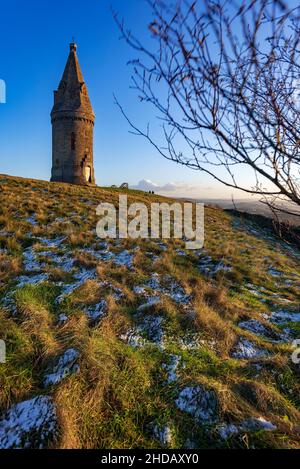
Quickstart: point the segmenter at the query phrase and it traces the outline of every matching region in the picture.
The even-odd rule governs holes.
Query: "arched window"
[[[75,150],[76,148],[76,136],[74,132],[72,132],[71,135],[71,150]]]

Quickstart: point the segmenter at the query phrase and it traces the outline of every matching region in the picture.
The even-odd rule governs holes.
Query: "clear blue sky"
[[[136,33],[147,41],[151,40],[147,26],[152,18],[145,0],[86,0],[82,2],[77,0],[44,0],[39,2],[31,0],[11,0],[1,4],[0,49],[0,78],[5,80],[7,87],[7,104],[0,104],[0,173],[43,179],[49,179],[51,168],[51,134],[50,113],[53,102],[53,90],[57,88],[68,56],[69,44],[74,36],[78,46],[78,56],[97,118],[95,129],[95,167],[97,183],[101,185],[120,184],[125,181],[135,186],[140,180],[148,179],[162,186],[171,182],[180,182],[177,195],[185,195],[218,198],[224,194],[222,186],[217,186],[207,176],[162,159],[146,141],[129,133],[129,126],[112,100],[114,92],[134,121],[146,123],[153,117],[152,111],[138,102],[135,92],[129,89],[131,72],[126,62],[134,57],[134,52],[121,40],[110,10],[111,6],[121,14]]]

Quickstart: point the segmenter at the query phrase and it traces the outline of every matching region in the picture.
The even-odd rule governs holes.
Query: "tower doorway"
[[[84,170],[84,174],[85,176],[86,182],[91,183],[92,181],[91,167],[89,166],[85,166]]]

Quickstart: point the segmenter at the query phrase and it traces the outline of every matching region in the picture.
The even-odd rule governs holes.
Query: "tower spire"
[[[51,113],[74,110],[74,111],[83,113],[90,116],[90,118],[94,119],[94,112],[89,97],[88,92],[77,56],[77,45],[74,43],[70,43],[70,51],[63,75],[58,88],[57,92],[55,92],[55,99],[54,106]]]
[[[77,44],[76,44],[74,36],[72,38],[72,42],[70,44],[70,51],[75,51],[76,53],[77,49]]]

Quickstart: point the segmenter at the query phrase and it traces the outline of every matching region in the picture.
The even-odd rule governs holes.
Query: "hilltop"
[[[185,242],[174,240],[99,240],[95,232],[97,220],[96,207],[101,202],[117,203],[119,194],[127,193],[129,203],[136,201],[148,204],[169,199],[136,191],[99,188],[89,188],[10,177],[0,175],[0,338],[6,342],[7,362],[0,365],[0,448],[166,448],[299,448],[299,366],[292,362],[292,343],[299,335],[300,254],[292,244],[284,243],[271,230],[252,219],[214,207],[205,209],[205,245],[203,250],[185,251]]]

